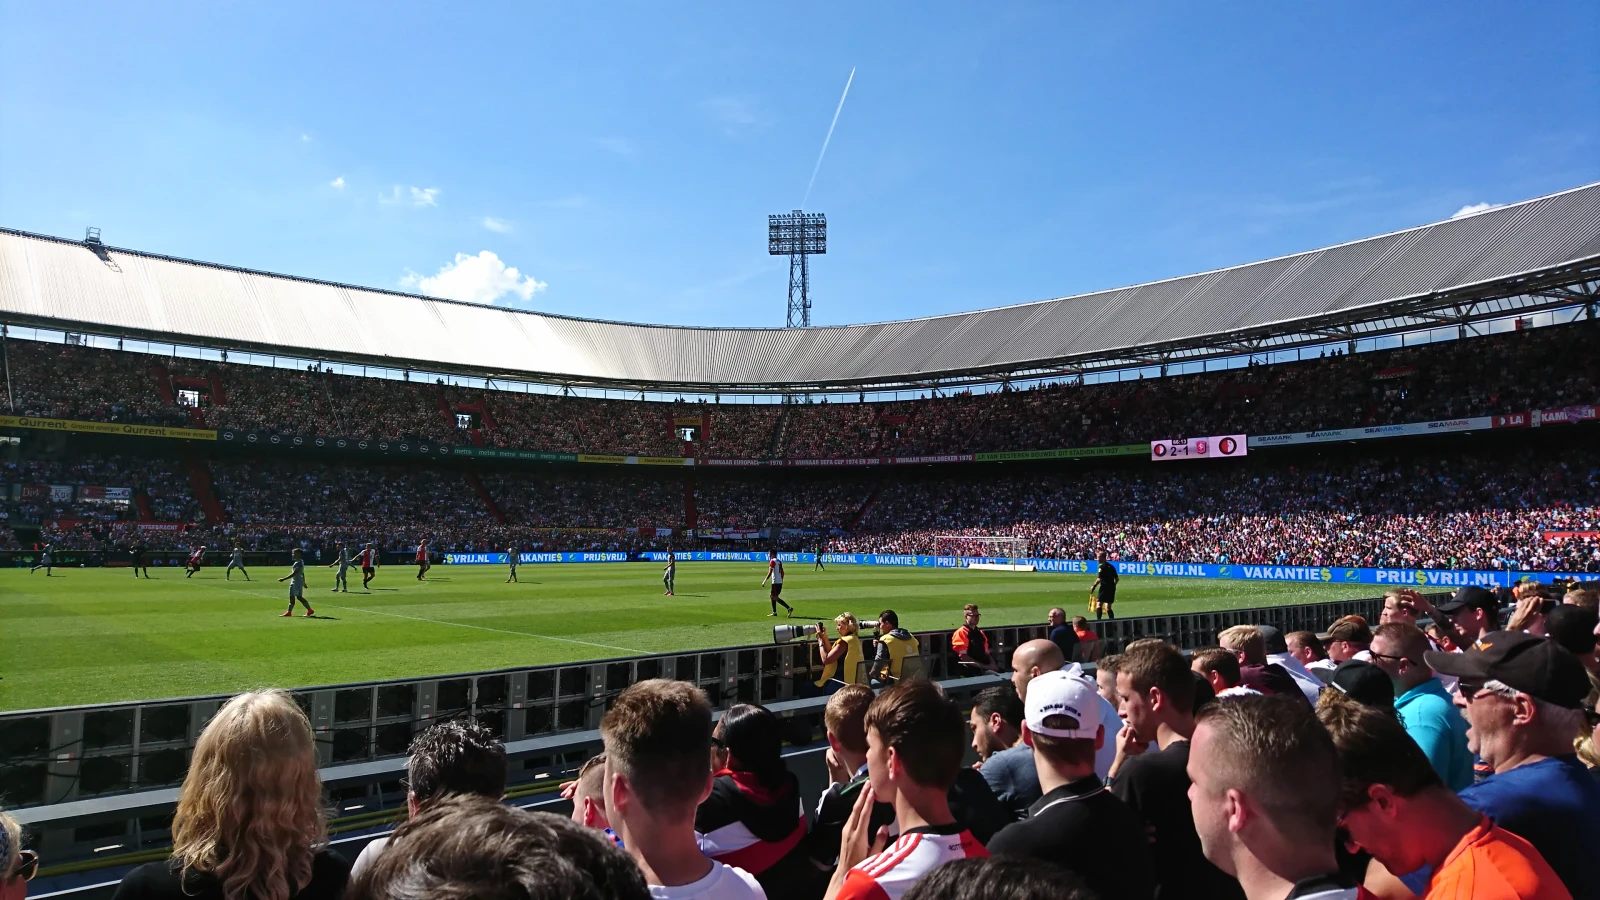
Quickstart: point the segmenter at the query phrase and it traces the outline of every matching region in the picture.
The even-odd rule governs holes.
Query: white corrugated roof
[[[98,255],[79,242],[0,229],[0,320],[66,330],[135,336],[206,346],[269,349],[288,355],[572,382],[671,387],[809,386],[905,382],[977,371],[1021,371],[1124,351],[1328,318],[1600,259],[1600,183],[1472,215],[1301,254],[1158,282],[996,309],[885,323],[793,329],[674,327],[570,318],[320,282],[111,248]]]

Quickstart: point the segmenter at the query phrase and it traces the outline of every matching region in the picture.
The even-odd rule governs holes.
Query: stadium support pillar
[[[698,527],[697,520],[697,509],[695,501],[695,482],[692,474],[686,476],[684,482],[684,514],[685,528],[694,529]]]

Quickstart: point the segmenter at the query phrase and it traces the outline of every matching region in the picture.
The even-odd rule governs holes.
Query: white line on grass
[[[441,625],[465,628],[576,644],[637,654],[645,654],[647,651],[613,645],[555,636],[501,629],[478,625],[467,624],[354,607],[340,606],[332,604],[322,604],[335,609],[345,609],[377,615],[387,616]],[[200,585],[258,597],[267,597],[271,596],[252,590],[242,590],[207,584]],[[196,584],[186,578],[183,583]]]

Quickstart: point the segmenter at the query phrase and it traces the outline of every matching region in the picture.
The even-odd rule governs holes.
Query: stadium
[[[964,604],[980,604],[1001,671],[1015,648],[1045,635],[1047,609],[1083,614],[1102,550],[1124,578],[1111,619],[1094,616],[1074,658],[1086,664],[1152,636],[1194,651],[1234,624],[1317,632],[1352,612],[1376,623],[1385,590],[1407,586],[1441,601],[1458,587],[1577,582],[1600,570],[1599,396],[1600,184],[1447,221],[1258,263],[1082,296],[919,320],[796,329],[683,328],[571,319],[327,283],[20,231],[0,231],[0,321],[4,321],[3,612],[12,646],[0,673],[0,796],[31,830],[55,886],[88,897],[136,864],[165,855],[174,799],[202,726],[232,692],[268,686],[290,688],[316,729],[317,755],[346,840],[384,833],[404,803],[398,782],[412,736],[434,720],[470,716],[504,739],[513,763],[508,797],[536,805],[597,746],[601,718],[630,683],[662,676],[699,684],[714,707],[762,703],[789,721],[797,766],[822,733],[817,643],[773,640],[766,585],[769,552],[788,568],[784,596],[798,625],[893,607],[922,642],[915,662],[961,703],[992,681],[950,647]],[[372,583],[331,594],[341,547],[378,554]],[[293,552],[308,570],[303,617],[278,613]],[[663,592],[662,566],[683,563]]]

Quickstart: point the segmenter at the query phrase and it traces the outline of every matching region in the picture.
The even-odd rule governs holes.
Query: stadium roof
[[[541,314],[303,279],[0,229],[0,321],[17,325],[428,371],[596,386],[695,391],[808,390],[960,383],[1235,354],[1455,323],[1518,311],[1593,302],[1600,277],[1600,182],[1473,215],[1294,255],[1146,284],[982,311],[872,324],[788,329],[681,327],[621,323]]]

